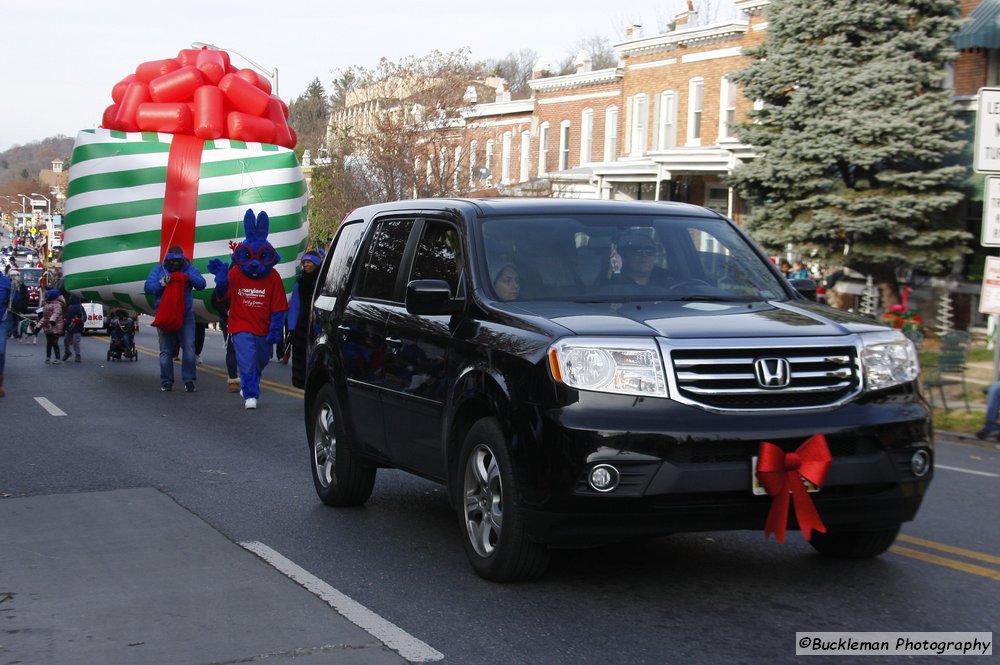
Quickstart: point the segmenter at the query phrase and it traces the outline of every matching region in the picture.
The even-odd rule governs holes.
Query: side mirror
[[[809,300],[813,301],[817,301],[817,286],[814,280],[806,278],[797,278],[789,280],[794,289]]]
[[[452,300],[451,287],[445,280],[414,280],[409,282],[406,289],[405,302],[407,313],[421,315],[440,315],[458,313],[462,308],[462,300]]]

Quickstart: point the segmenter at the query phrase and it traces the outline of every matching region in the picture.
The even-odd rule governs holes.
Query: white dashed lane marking
[[[35,401],[45,409],[51,416],[66,416],[67,414],[56,406],[51,401],[44,397],[34,397]]]
[[[243,547],[259,556],[279,571],[323,600],[344,617],[376,638],[410,662],[425,662],[443,660],[444,655],[326,583],[269,547],[259,542],[242,542]]]

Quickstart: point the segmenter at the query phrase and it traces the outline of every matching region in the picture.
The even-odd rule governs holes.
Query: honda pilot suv
[[[346,216],[327,253],[314,296],[305,392],[305,420],[314,486],[323,504],[358,506],[370,497],[378,468],[398,468],[443,484],[458,517],[468,559],[480,576],[502,582],[542,575],[552,547],[602,544],[626,538],[709,530],[768,529],[782,539],[786,528],[801,529],[818,552],[839,557],[876,557],[892,544],[902,523],[914,518],[932,477],[933,441],[929,407],[920,392],[915,349],[898,331],[803,298],[737,224],[713,211],[682,203],[512,199],[404,201],[361,208]],[[794,479],[775,490],[764,481],[777,454],[771,477]]]

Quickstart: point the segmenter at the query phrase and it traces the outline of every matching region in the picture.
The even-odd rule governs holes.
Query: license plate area
[[[751,472],[752,494],[760,496],[766,496],[767,492],[764,487],[760,484],[755,472],[756,471],[758,458],[757,456],[753,456],[751,460]],[[800,476],[800,478],[807,491],[813,493],[818,492],[820,488]]]

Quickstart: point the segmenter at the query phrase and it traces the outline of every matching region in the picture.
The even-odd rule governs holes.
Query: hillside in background
[[[34,181],[38,178],[39,171],[46,169],[51,169],[52,159],[63,159],[68,167],[73,145],[75,139],[60,135],[23,145],[14,146],[0,154],[0,186],[12,183]]]

